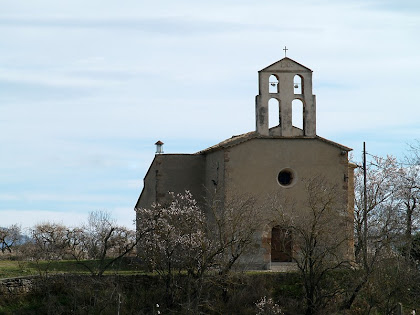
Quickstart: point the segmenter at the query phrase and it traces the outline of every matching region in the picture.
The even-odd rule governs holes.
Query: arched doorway
[[[271,262],[292,262],[292,238],[291,231],[280,226],[276,226],[272,228],[271,243]]]

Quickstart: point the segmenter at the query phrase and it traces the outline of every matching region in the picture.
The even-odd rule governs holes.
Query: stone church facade
[[[236,192],[258,198],[272,194],[278,194],[286,198],[298,200],[296,207],[306,207],[299,201],[305,193],[303,179],[316,177],[321,175],[330,183],[338,187],[339,211],[345,214],[345,226],[337,227],[336,233],[346,234],[348,238],[347,247],[343,254],[345,258],[351,260],[353,255],[353,244],[352,239],[354,198],[353,175],[353,165],[347,160],[350,148],[318,136],[316,132],[316,99],[312,92],[312,70],[286,57],[259,71],[259,93],[256,97],[256,130],[229,138],[213,146],[193,154],[156,154],[144,179],[144,186],[135,208],[148,208],[153,203],[164,203],[169,191],[177,193],[189,190],[199,202],[210,198],[209,194],[217,190],[224,203]],[[293,235],[284,235],[284,231],[278,226],[268,221],[261,228],[261,233],[258,237],[259,248],[256,255],[252,260],[254,269],[270,269],[274,264],[290,261]],[[297,104],[300,108],[301,127],[293,126],[292,107]],[[276,125],[270,128],[269,123],[269,105],[276,108]],[[274,246],[280,237],[283,238],[283,246]]]

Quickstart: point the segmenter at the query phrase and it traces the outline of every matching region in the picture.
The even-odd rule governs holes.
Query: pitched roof
[[[233,146],[249,140],[252,139],[257,138],[259,135],[254,131],[250,132],[239,135],[235,135],[219,143],[196,153],[194,154],[202,154],[207,153],[218,150],[224,148]]]
[[[337,147],[345,151],[352,151],[352,149],[340,144],[318,136],[311,137],[303,136],[284,137],[280,136],[264,136],[257,133],[254,131],[238,135],[236,135],[208,148],[195,153],[196,154],[205,154],[223,149],[234,146],[253,139],[316,139],[329,144]]]
[[[306,70],[313,72],[311,69],[301,64],[290,58],[286,57],[283,58],[266,67],[260,70],[259,72],[271,70],[276,70],[272,68],[276,68],[279,66],[286,61],[288,61],[300,67],[302,67]],[[278,68],[277,70],[279,70]]]

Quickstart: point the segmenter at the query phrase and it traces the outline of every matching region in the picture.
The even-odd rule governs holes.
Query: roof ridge
[[[214,151],[224,148],[231,147],[250,140],[253,139],[317,139],[326,143],[333,145],[342,149],[346,151],[352,151],[352,149],[338,143],[319,136],[318,135],[312,136],[293,136],[289,137],[279,136],[265,136],[261,135],[254,131],[238,135],[235,135],[216,144],[207,148],[194,153],[196,155],[203,154]]]
[[[258,71],[259,72],[264,71],[270,67],[271,67],[276,64],[284,60],[288,60],[293,62],[299,65],[312,72],[314,71],[312,70],[311,69],[296,61],[295,60],[288,57],[283,57],[283,58],[273,63]]]

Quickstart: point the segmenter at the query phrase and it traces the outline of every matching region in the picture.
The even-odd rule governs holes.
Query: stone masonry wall
[[[25,294],[30,292],[34,285],[34,278],[32,277],[20,277],[16,278],[0,279],[0,296],[3,295],[18,295]]]

